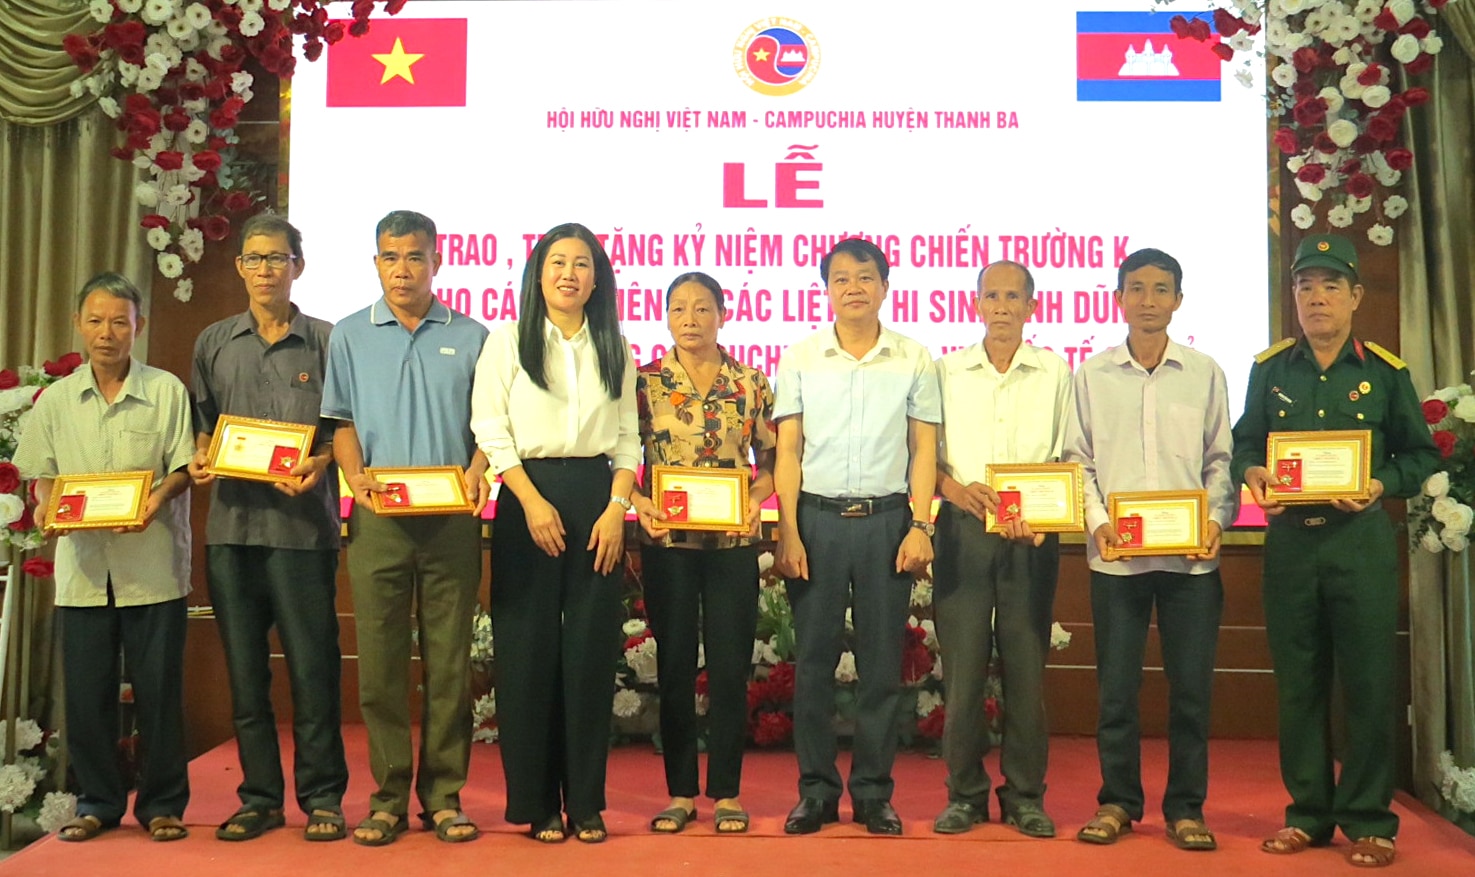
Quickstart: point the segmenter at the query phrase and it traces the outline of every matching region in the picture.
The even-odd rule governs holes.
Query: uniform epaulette
[[[1287,337],[1267,348],[1255,356],[1255,361],[1262,364],[1276,355],[1293,346],[1296,342],[1295,337]]]
[[[1400,358],[1377,343],[1369,341],[1364,341],[1363,346],[1396,369],[1402,370],[1407,368],[1407,363]]]

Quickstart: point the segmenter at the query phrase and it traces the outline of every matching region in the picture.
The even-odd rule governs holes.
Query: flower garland
[[[1439,389],[1422,402],[1423,414],[1442,457],[1439,468],[1424,482],[1421,501],[1412,510],[1413,540],[1431,554],[1447,550],[1456,552],[1465,550],[1469,543],[1469,534],[1475,519],[1475,449],[1475,392],[1468,383]]]
[[[1449,0],[1231,0],[1232,8],[1217,8],[1205,18],[1174,16],[1171,27],[1180,36],[1208,42],[1215,33],[1221,40],[1211,47],[1222,60],[1245,59],[1234,76],[1246,86],[1252,85],[1253,36],[1264,30],[1265,50],[1276,59],[1269,76],[1278,90],[1267,97],[1270,115],[1288,117],[1273,137],[1276,147],[1284,154],[1301,199],[1290,213],[1295,227],[1307,230],[1320,219],[1333,228],[1349,228],[1359,215],[1372,212],[1376,221],[1366,230],[1369,241],[1383,247],[1395,239],[1391,222],[1408,210],[1408,200],[1392,191],[1413,163],[1413,152],[1398,144],[1401,121],[1407,111],[1429,101],[1429,92],[1420,86],[1396,90],[1388,57],[1403,70],[1405,79],[1427,72],[1444,44],[1429,22]],[[1174,0],[1153,0],[1159,6]]]
[[[44,541],[34,519],[36,500],[32,487],[24,484],[16,467],[11,463],[21,434],[35,402],[49,385],[73,372],[84,361],[79,353],[69,352],[55,361],[48,361],[40,368],[28,365],[15,369],[0,369],[0,546],[13,545],[24,551],[37,550]],[[50,577],[50,562],[33,557],[22,566],[25,572],[36,577]]]
[[[238,117],[252,97],[253,76],[242,68],[253,57],[269,72],[286,80],[295,70],[294,45],[300,35],[302,56],[311,62],[321,56],[325,46],[368,32],[376,0],[352,0],[350,23],[329,20],[328,0],[89,0],[89,13],[101,27],[91,33],[67,35],[62,46],[84,75],[70,85],[74,97],[90,92],[126,139],[111,154],[147,172],[149,178],[134,189],[134,199],[150,212],[139,222],[156,254],[155,265],[164,278],[179,280],[172,294],[186,303],[193,295],[193,280],[183,276],[189,264],[201,261],[207,241],[222,241],[230,234],[230,216],[247,212],[265,199],[251,187],[245,165],[236,152]],[[383,0],[386,13],[396,15],[408,0]]]

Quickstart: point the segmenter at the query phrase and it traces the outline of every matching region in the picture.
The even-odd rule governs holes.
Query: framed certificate
[[[103,529],[134,526],[142,524],[145,504],[150,494],[155,476],[154,471],[141,470],[115,473],[83,475],[58,475],[53,482],[46,515],[49,528],[56,531]]]
[[[475,501],[466,493],[463,468],[459,466],[405,468],[371,467],[364,469],[366,474],[384,484],[387,490],[371,494],[373,510],[378,515],[418,515],[471,513],[475,508]]]
[[[726,532],[748,530],[749,489],[751,473],[746,467],[730,468],[667,466],[653,466],[648,470],[650,474],[649,488],[653,503],[664,513],[666,519],[659,525],[665,529],[676,529]]]
[[[317,426],[288,423],[222,414],[217,421],[208,453],[207,471],[218,476],[267,482],[294,482],[301,479],[289,474],[311,451]]]
[[[1108,560],[1141,556],[1194,555],[1207,552],[1208,530],[1208,500],[1206,490],[1190,491],[1152,491],[1112,493],[1108,497],[1108,513],[1123,544],[1104,558]]]
[[[986,483],[1000,494],[999,513],[987,515],[986,530],[1001,533],[1003,525],[1021,516],[1035,533],[1080,531],[1084,529],[1082,468],[1078,463],[1042,463],[1038,464],[992,464],[985,467]]]
[[[1371,433],[1368,429],[1339,431],[1271,432],[1267,439],[1266,459],[1272,482],[1266,491],[1267,498],[1286,504],[1323,504],[1339,499],[1364,501],[1370,497]]]

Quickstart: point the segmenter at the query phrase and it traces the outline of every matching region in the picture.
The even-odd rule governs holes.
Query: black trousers
[[[116,607],[110,587],[108,605],[96,607],[57,607],[62,638],[68,753],[79,787],[78,814],[94,816],[105,825],[117,825],[127,809],[128,789],[118,762],[120,646],[126,663],[127,679],[132,683],[140,746],[138,791],[132,811],[142,825],[160,816],[182,816],[190,798],[185,754],[182,703],[186,606],[183,598],[141,606]]]
[[[496,646],[496,687],[500,748],[506,780],[508,822],[533,824],[564,810],[573,820],[592,816],[605,809],[605,782],[616,665],[622,640],[621,565],[606,576],[594,571],[594,552],[586,550],[593,525],[608,505],[612,475],[607,459],[524,460],[525,472],[544,498],[557,509],[566,531],[564,553],[550,558],[530,539],[523,507],[509,489],[500,493],[491,543],[493,635]]]
[[[209,545],[206,550],[209,589],[225,653],[242,776],[237,792],[243,806],[259,809],[282,808],[285,786],[272,701],[269,633],[274,626],[283,649],[292,697],[295,799],[303,811],[340,808],[348,777],[341,731],[339,627],[335,603],[337,551],[284,549],[243,545]]]
[[[757,614],[757,551],[753,546],[706,550],[647,546],[642,551],[645,604],[656,641],[660,702],[660,725],[668,794],[674,797],[695,797],[699,794],[697,717],[694,704],[699,635],[704,651],[708,685],[707,796],[716,800],[739,797],[747,713],[746,689],[751,670]]]
[[[894,787],[891,772],[898,741],[896,723],[900,700],[902,661],[913,575],[895,572],[896,555],[909,526],[910,512],[905,506],[859,518],[842,517],[838,512],[819,509],[801,500],[797,524],[807,552],[810,579],[788,579],[787,587],[794,611],[796,671],[794,706],[794,738],[800,772],[799,791],[803,797],[832,801],[841,797],[841,780],[835,764],[837,745],[833,726],[835,671],[844,643],[846,608],[852,608],[855,658],[858,677],[854,744],[849,789],[853,801],[890,800]]]

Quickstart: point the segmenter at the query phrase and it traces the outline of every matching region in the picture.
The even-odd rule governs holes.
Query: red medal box
[[[407,485],[401,482],[387,483],[381,498],[383,505],[391,507],[409,506],[410,500]]]
[[[291,446],[274,446],[271,460],[267,471],[272,474],[285,475],[290,475],[291,471],[298,463],[298,448]]]
[[[1275,489],[1279,491],[1286,492],[1300,491],[1302,487],[1302,460],[1298,458],[1288,458],[1276,460]]]
[[[1143,529],[1143,518],[1137,514],[1117,519],[1117,533],[1123,547],[1137,547],[1142,545]]]
[[[85,494],[73,494],[60,497],[53,521],[57,523],[78,523],[82,521],[87,499]]]
[[[1022,492],[1017,490],[997,490],[998,502],[996,517],[998,524],[1002,525],[1009,523],[1022,517]]]
[[[681,523],[687,522],[689,512],[688,493],[684,490],[664,490],[662,494],[662,510],[666,521]]]

